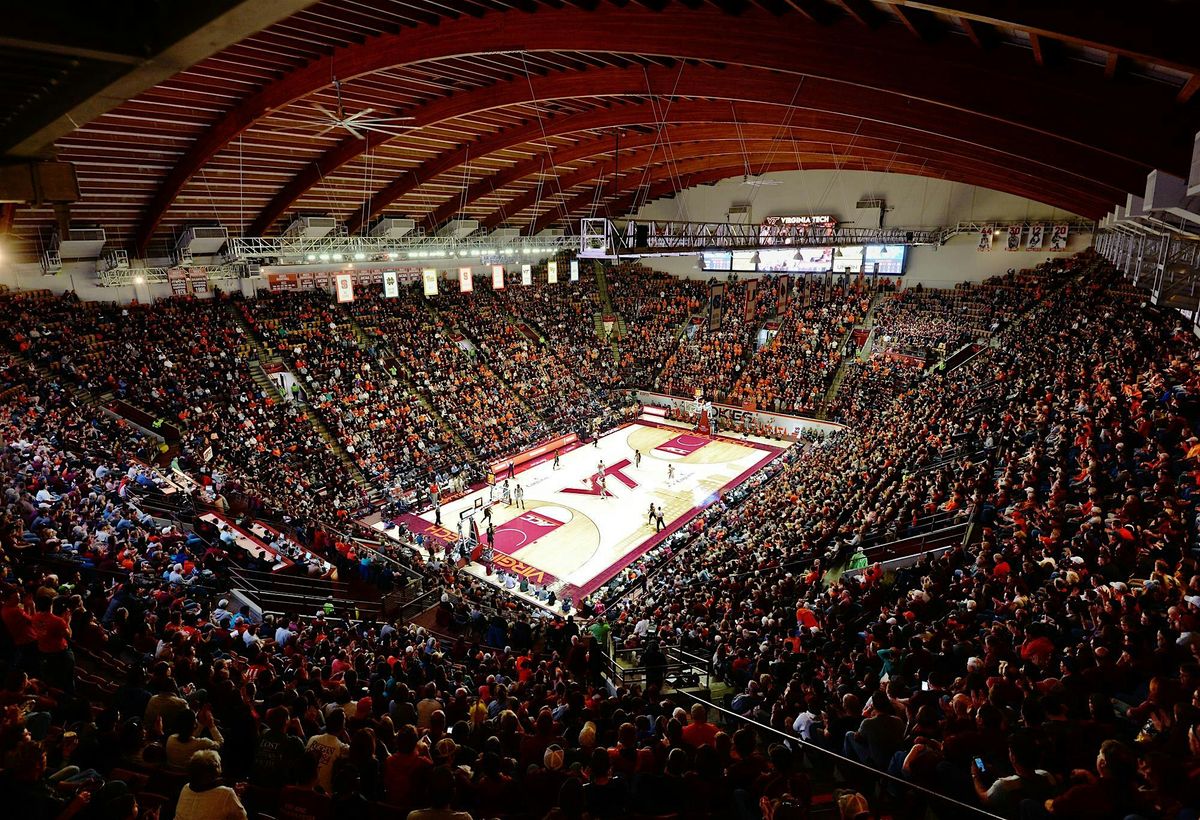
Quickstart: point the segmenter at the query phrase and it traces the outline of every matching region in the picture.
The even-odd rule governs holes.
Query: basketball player
[[[602,471],[598,477],[598,483],[601,499],[605,499],[609,497],[609,494],[606,487],[606,477]]]
[[[642,457],[639,449],[635,449],[634,460],[634,464],[635,468],[640,467]]]
[[[506,479],[503,484],[502,489],[503,500],[506,506],[512,506],[512,491],[508,480]]]
[[[667,479],[668,483],[674,482],[675,477],[675,469],[673,463],[668,463]]]
[[[514,494],[516,505],[521,509],[525,509],[524,499],[525,495],[525,491],[519,483],[515,485]]]
[[[560,449],[556,448],[552,465],[552,470],[558,470],[560,467]]]
[[[651,501],[649,507],[647,525],[653,525],[655,518],[655,505],[653,501]]]

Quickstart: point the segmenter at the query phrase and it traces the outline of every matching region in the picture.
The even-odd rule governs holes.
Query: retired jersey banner
[[[492,279],[492,286],[494,290],[503,290],[505,286],[504,279],[504,267],[501,265],[493,265],[491,269]]]
[[[724,313],[725,285],[718,283],[712,285],[710,289],[709,318],[709,330],[718,330],[721,326]]]
[[[438,274],[436,269],[424,269],[422,272],[424,295],[428,297],[438,295]]]
[[[1052,231],[1050,239],[1050,248],[1052,252],[1064,252],[1067,248],[1069,232],[1069,225],[1065,224],[1061,224],[1052,226]]]
[[[570,261],[570,281],[575,282],[579,281],[579,277],[580,267],[578,259]]]
[[[398,276],[396,271],[383,271],[384,296],[388,298],[397,298],[399,293]]]
[[[1034,223],[1030,225],[1026,243],[1026,250],[1031,251],[1039,251],[1043,248],[1045,226],[1041,223]]]
[[[529,263],[522,265],[522,286],[532,286],[532,267]]]
[[[758,280],[752,279],[746,282],[745,321],[752,322],[757,311],[757,290]]]
[[[988,252],[992,249],[993,233],[994,229],[993,225],[989,224],[981,227],[978,240],[977,250],[981,252]]]
[[[1022,235],[1024,229],[1022,225],[1011,225],[1007,231],[1007,237],[1006,250],[1011,252],[1021,250],[1022,242]]]
[[[349,273],[339,273],[335,275],[335,282],[337,297],[337,302],[342,303],[353,302],[355,298],[354,291],[353,275]]]
[[[554,259],[547,262],[547,280],[548,284],[555,284],[558,282],[557,263]]]
[[[458,272],[459,274],[459,284],[461,293],[468,293],[473,291],[473,275],[472,268],[468,267],[461,267]]]

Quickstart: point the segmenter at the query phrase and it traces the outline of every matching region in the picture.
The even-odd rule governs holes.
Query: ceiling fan
[[[319,129],[313,136],[321,136],[340,127],[357,139],[365,139],[362,132],[374,132],[393,135],[401,131],[416,128],[420,126],[400,124],[412,121],[416,118],[409,116],[370,116],[376,109],[366,108],[357,112],[347,114],[343,104],[340,81],[334,78],[333,83],[337,98],[336,113],[317,102],[312,105],[318,116],[294,118],[292,124],[303,129]]]

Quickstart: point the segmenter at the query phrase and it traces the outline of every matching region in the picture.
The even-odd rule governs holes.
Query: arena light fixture
[[[339,253],[335,254],[333,254],[333,261],[337,262],[341,262],[343,258],[343,255]]]
[[[394,261],[398,258],[398,254],[395,252],[390,252],[387,254],[387,258],[392,261]]]
[[[358,252],[354,254],[354,261],[365,261],[366,257],[366,253]]]
[[[319,256],[320,261],[325,262],[330,261],[330,254],[326,253],[321,253]]]
[[[313,253],[306,254],[306,261],[313,262],[317,261],[317,255]]]

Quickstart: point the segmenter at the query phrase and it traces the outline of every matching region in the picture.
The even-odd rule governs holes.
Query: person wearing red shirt
[[[35,642],[37,637],[32,618],[22,597],[20,589],[15,587],[5,593],[3,606],[0,610],[0,618],[15,650],[14,667],[28,669],[36,663],[36,647]]]
[[[37,611],[33,618],[33,626],[37,636],[36,643],[42,662],[42,676],[47,683],[70,694],[74,694],[74,674],[75,660],[70,648],[71,628],[66,612],[68,601],[67,597],[59,597],[52,600],[48,598],[39,598],[36,605]]]
[[[691,721],[682,731],[684,742],[696,749],[704,745],[715,745],[715,738],[720,729],[708,722],[707,709],[703,704],[696,703],[692,706],[690,712]]]

